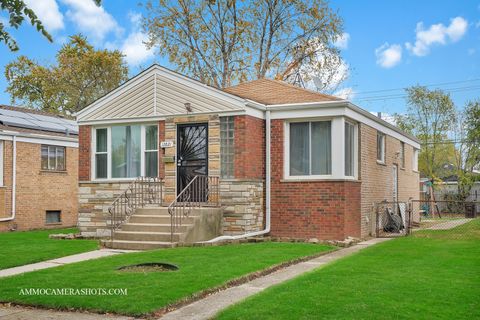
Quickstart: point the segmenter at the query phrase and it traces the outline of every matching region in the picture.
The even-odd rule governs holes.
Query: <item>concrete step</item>
[[[164,206],[160,207],[160,206],[156,207],[150,207],[138,208],[135,210],[135,214],[146,215],[168,215],[169,217],[168,208],[169,207]]]
[[[146,223],[133,223],[129,222],[121,226],[121,231],[128,231],[151,232],[170,232],[171,228],[171,227],[170,223],[166,224]],[[177,228],[177,232],[186,232],[188,228],[189,227],[194,225],[192,224],[182,224],[182,226],[178,226]]]
[[[133,214],[130,218],[128,222],[129,223],[137,223],[158,224],[169,224],[171,223],[171,219],[170,215],[149,215],[137,214]],[[182,218],[182,224],[192,224],[194,220],[193,216],[186,218]]]
[[[114,235],[114,240],[118,240],[141,241],[150,241],[163,242],[167,242],[171,241],[171,232],[148,232],[130,231],[126,231],[120,230],[122,231],[116,231]],[[173,242],[178,242],[180,238],[181,233],[173,233]]]
[[[135,250],[148,250],[162,248],[168,248],[175,247],[176,243],[157,241],[142,241],[120,240],[112,240],[114,241],[106,240],[101,241],[106,247],[114,249]]]

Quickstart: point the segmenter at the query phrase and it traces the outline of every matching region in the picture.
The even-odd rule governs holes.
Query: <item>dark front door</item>
[[[208,176],[208,124],[182,124],[177,126],[177,195],[181,192],[195,176]],[[190,200],[195,201],[206,201],[206,186],[202,186],[194,182],[195,186],[194,193],[190,192]],[[207,180],[201,179],[202,182]]]

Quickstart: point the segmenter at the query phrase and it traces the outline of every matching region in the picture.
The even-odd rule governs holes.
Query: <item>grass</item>
[[[57,258],[78,253],[94,250],[98,248],[98,242],[93,240],[71,240],[49,239],[49,234],[64,233],[78,233],[77,229],[71,228],[69,229],[56,229],[32,231],[12,232],[8,232],[0,233],[0,269],[4,269],[13,267]]]
[[[147,314],[212,287],[220,286],[235,278],[287,261],[302,257],[316,254],[333,249],[329,246],[300,243],[284,243],[266,242],[234,245],[203,247],[186,247],[125,254],[72,264],[50,269],[43,270],[12,277],[0,279],[0,302],[11,302],[55,308],[72,308],[103,312],[113,312],[131,315]],[[108,296],[65,296],[21,295],[19,290],[27,288],[107,288],[127,289],[128,295]],[[139,273],[117,271],[118,267],[147,262],[167,262],[179,266],[179,271]]]
[[[216,317],[223,320],[228,319],[480,319],[480,245],[480,218],[469,223],[447,231],[428,230],[416,232],[413,236],[395,239],[369,248],[285,283],[271,288],[223,311]]]

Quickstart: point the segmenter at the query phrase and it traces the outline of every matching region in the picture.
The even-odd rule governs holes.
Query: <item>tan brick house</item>
[[[221,91],[157,65],[154,65],[77,114],[79,129],[79,223],[85,235],[108,236],[114,231],[113,243],[120,247],[157,247],[173,239],[194,239],[183,234],[198,232],[200,211],[183,229],[175,229],[171,219],[176,210],[167,210],[191,203],[196,191],[192,180],[206,181],[201,186],[209,196],[195,196],[208,204],[213,198],[222,215],[212,223],[220,225],[207,235],[227,238],[268,233],[273,236],[302,238],[343,239],[349,236],[367,237],[372,229],[372,206],[375,201],[394,200],[406,201],[418,196],[419,176],[416,163],[420,146],[415,138],[346,100],[295,87],[279,81],[265,79],[248,82]],[[161,199],[156,208],[140,208],[137,201],[130,210],[134,181],[140,176],[158,177],[161,185]],[[127,202],[121,221],[116,221],[110,204],[117,196]],[[209,240],[205,233],[195,240]],[[195,176],[209,176],[203,180]],[[214,197],[212,190],[220,190]]]
[[[73,226],[77,225],[78,203],[77,197],[78,181],[78,131],[75,121],[28,109],[0,105],[0,231],[39,229]]]

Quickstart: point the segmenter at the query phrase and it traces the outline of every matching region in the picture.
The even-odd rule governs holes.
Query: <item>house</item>
[[[42,112],[24,108],[0,105],[0,231],[21,230],[67,227],[77,225],[78,203],[77,199],[78,179],[78,129],[75,121]]]
[[[221,210],[220,218],[211,220],[212,231],[208,237],[221,236],[225,239],[245,235],[258,235],[268,233],[272,236],[300,238],[343,239],[349,236],[366,238],[374,227],[372,207],[377,200],[404,201],[419,196],[418,154],[420,146],[417,139],[346,100],[293,86],[284,82],[264,79],[244,83],[222,90],[211,87],[160,66],[153,65],[78,113],[79,133],[79,223],[83,234],[93,236],[110,236],[114,230],[113,242],[134,248],[140,240],[149,241],[152,247],[174,239],[186,240],[181,234],[198,228],[198,215],[181,232],[169,217],[178,218],[174,210],[200,202],[215,202]],[[134,193],[132,183],[139,175],[161,178],[161,198],[156,209],[140,208],[135,204],[129,207],[140,186]],[[112,200],[119,196],[126,210],[111,207]],[[199,176],[197,184],[184,189],[195,176]],[[194,240],[209,240],[204,234]]]

